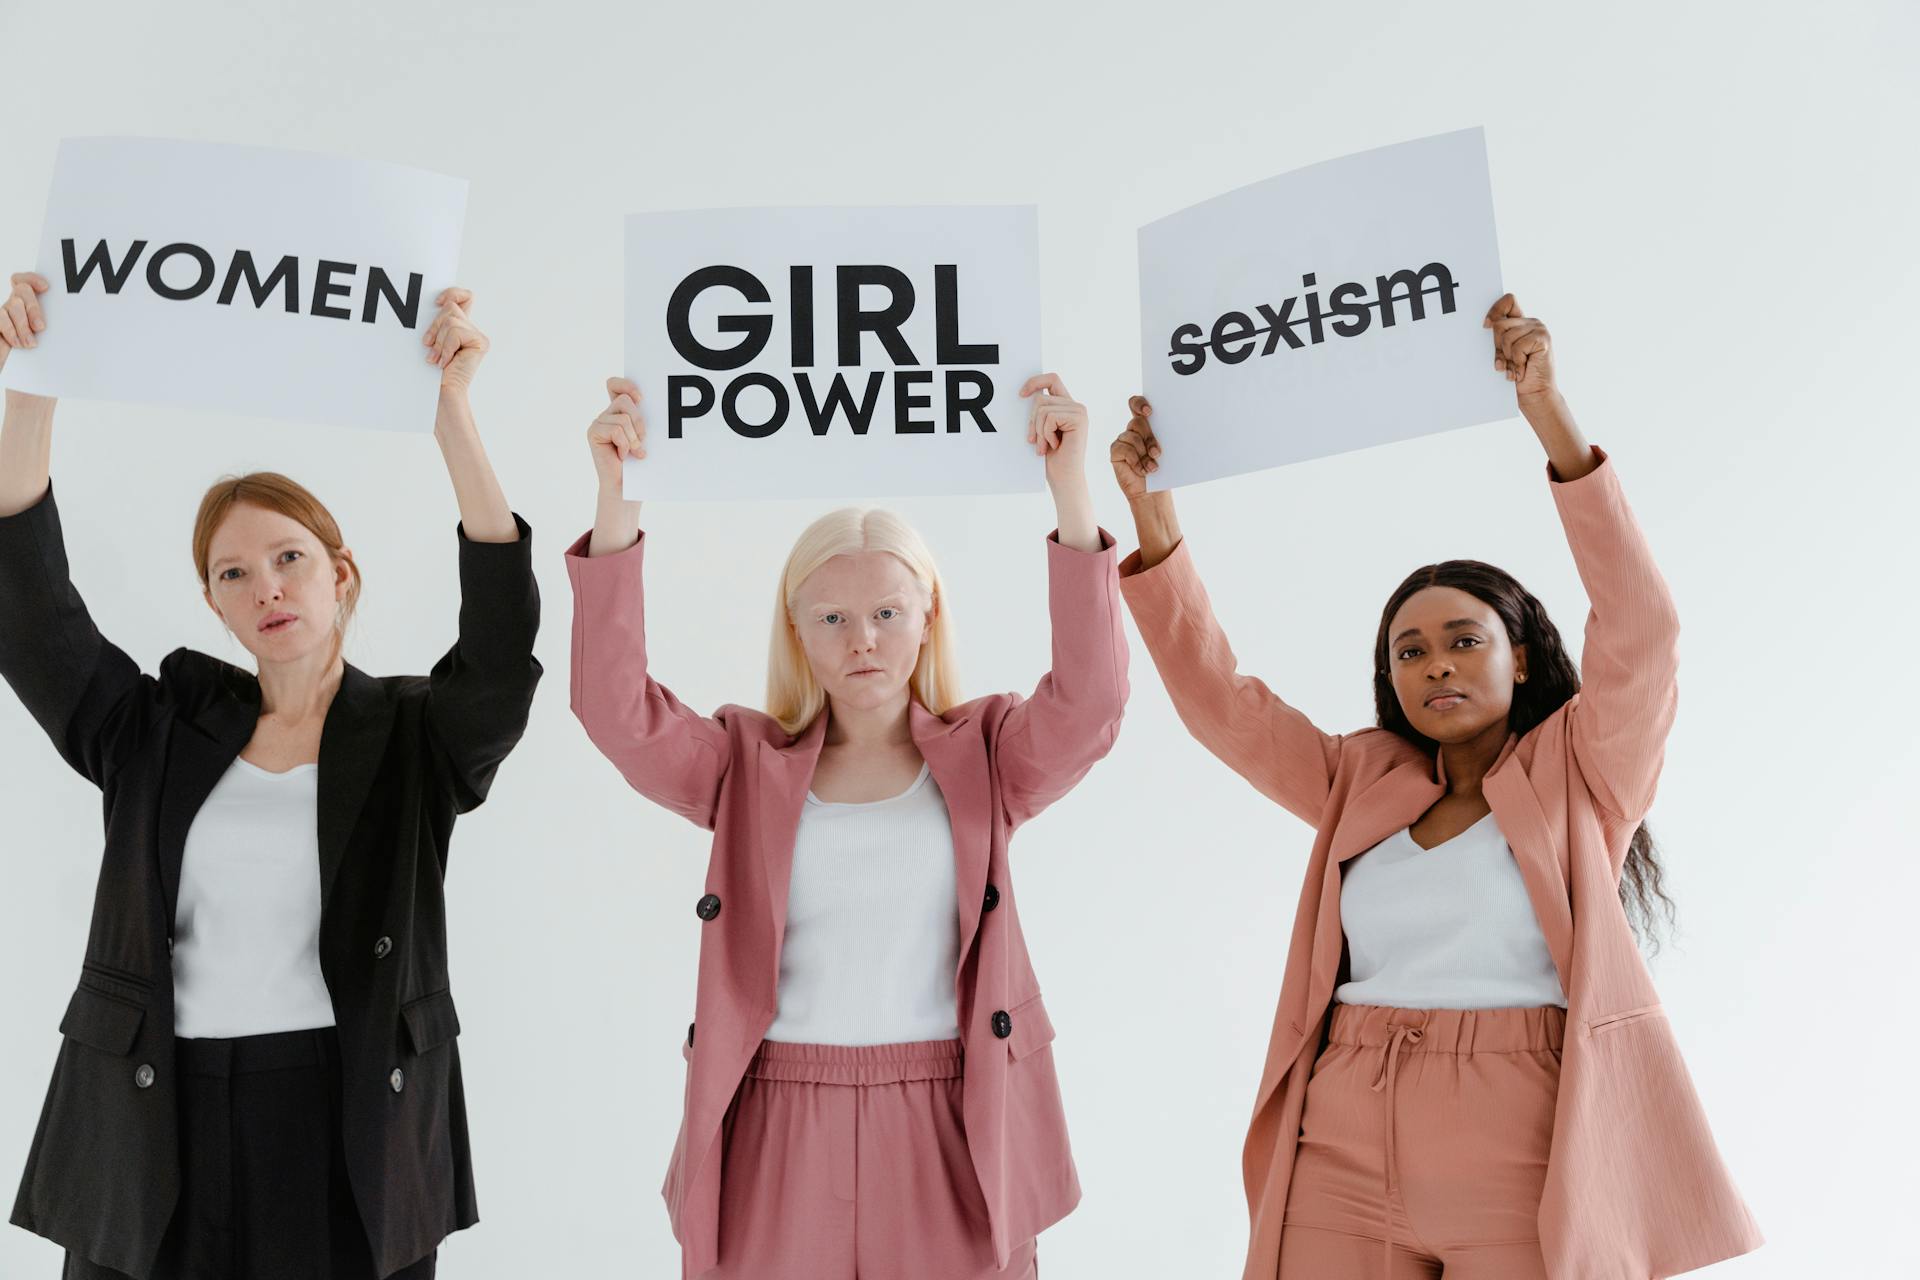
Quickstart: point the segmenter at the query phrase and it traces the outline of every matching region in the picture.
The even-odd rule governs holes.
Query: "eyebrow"
[[[273,551],[289,546],[297,546],[305,540],[297,536],[290,536],[268,545],[267,551]],[[209,566],[210,569],[224,566],[230,563],[237,562],[245,557],[233,555],[228,555],[212,561]]]
[[[1483,623],[1470,619],[1455,619],[1444,624],[1444,629],[1448,631],[1454,631],[1466,628],[1483,628]],[[1417,637],[1423,634],[1419,628],[1409,628],[1395,636],[1391,643],[1396,646],[1403,640],[1409,637]]]

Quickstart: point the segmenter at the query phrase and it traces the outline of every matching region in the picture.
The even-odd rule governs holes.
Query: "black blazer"
[[[85,961],[60,1031],[64,1038],[11,1221],[95,1262],[140,1278],[149,1273],[179,1194],[171,937],[185,838],[199,807],[256,729],[261,693],[252,674],[185,648],[166,657],[155,680],[100,635],[71,582],[52,491],[32,509],[0,520],[0,672],[69,763],[103,790],[106,837]],[[320,750],[318,816],[322,891],[321,966],[335,1012],[343,1063],[343,1137],[347,1169],[382,1277],[428,1254],[447,1234],[477,1221],[447,956],[443,880],[454,817],[482,803],[497,767],[522,735],[541,668],[531,652],[539,617],[528,526],[516,516],[520,540],[502,545],[460,541],[460,638],[427,677],[372,678],[349,665],[326,718]]]

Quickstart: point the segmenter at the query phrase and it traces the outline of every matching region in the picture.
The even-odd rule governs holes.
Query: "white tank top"
[[[175,1035],[188,1038],[228,1038],[332,1026],[336,1022],[318,958],[321,894],[317,829],[318,767],[309,763],[277,775],[236,758],[195,816],[186,840],[176,909],[172,962],[175,992]]]
[[[780,969],[777,1015],[765,1038],[776,1041],[854,1046],[952,1039],[959,1036],[955,982],[959,942],[957,882],[950,818],[942,795],[924,763],[919,777],[900,795],[870,803],[827,803],[807,794],[796,835]]]
[[[1404,828],[1348,862],[1340,888],[1342,921],[1348,947],[1350,980],[1338,986],[1333,996],[1339,1003],[1423,1009],[1490,1009],[1568,1004],[1517,864],[1491,812],[1461,834],[1423,851]]]

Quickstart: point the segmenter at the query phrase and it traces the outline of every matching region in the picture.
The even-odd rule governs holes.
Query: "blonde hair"
[[[790,734],[800,734],[827,706],[827,695],[815,679],[792,618],[800,587],[804,580],[836,555],[883,551],[900,559],[929,598],[930,632],[910,681],[911,693],[936,716],[960,701],[952,656],[952,639],[942,581],[931,554],[917,532],[896,514],[880,509],[850,507],[836,510],[816,520],[802,533],[789,554],[780,579],[770,643],[767,710]]]
[[[209,561],[212,538],[234,507],[244,504],[274,512],[297,522],[313,535],[336,564],[344,562],[349,570],[349,582],[336,619],[335,652],[339,649],[362,590],[362,575],[342,537],[337,521],[321,501],[302,485],[279,473],[256,472],[222,478],[207,490],[200,505],[193,529],[192,552],[196,573],[204,589],[208,587]]]

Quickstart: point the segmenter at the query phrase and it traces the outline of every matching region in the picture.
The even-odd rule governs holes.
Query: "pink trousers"
[[[1335,1005],[1329,1035],[1310,1080],[1286,1209],[1281,1247],[1280,1280],[1381,1277],[1391,1280],[1546,1280],[1536,1221],[1553,1130],[1566,1011],[1556,1007],[1462,1011]]]
[[[995,1263],[985,1208],[962,1124],[962,1050],[957,1040],[867,1047],[843,1047],[764,1042],[753,1058],[724,1123],[718,1264],[703,1280],[1038,1280],[1033,1241],[1017,1247],[1004,1272]]]

